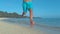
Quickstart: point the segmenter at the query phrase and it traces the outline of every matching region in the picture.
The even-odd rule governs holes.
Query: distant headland
[[[4,11],[0,11],[0,18],[30,18],[28,16],[24,16],[20,15],[17,13],[16,12],[10,13]],[[39,18],[41,17],[36,17]],[[34,18],[35,18],[35,17],[34,16]]]

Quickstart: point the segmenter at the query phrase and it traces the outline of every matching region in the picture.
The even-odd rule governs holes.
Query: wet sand
[[[0,21],[0,34],[45,34],[43,32],[35,30],[30,29],[26,27],[20,26],[16,24],[13,24],[2,21]],[[7,19],[5,18],[0,18],[0,20]]]

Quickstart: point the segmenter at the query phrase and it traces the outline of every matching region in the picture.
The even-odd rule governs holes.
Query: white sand
[[[35,31],[31,29],[29,29],[25,27],[14,24],[12,24],[0,21],[0,34],[43,34],[43,32],[39,31]],[[0,18],[0,20],[4,19],[6,18]]]

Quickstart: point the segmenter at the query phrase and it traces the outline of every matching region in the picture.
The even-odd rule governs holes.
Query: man
[[[27,9],[30,13],[30,21],[32,27],[34,24],[33,18],[32,9],[32,1],[30,0],[23,0],[23,11],[22,16],[23,16],[27,13]]]

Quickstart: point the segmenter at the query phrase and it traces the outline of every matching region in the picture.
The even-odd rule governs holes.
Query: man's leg
[[[30,11],[30,20],[31,26],[32,28],[34,24],[33,17],[32,9],[28,10]]]
[[[23,3],[23,11],[22,16],[26,15],[27,12],[27,8],[26,3]]]
[[[25,12],[23,12],[22,15],[23,16],[27,13]]]

